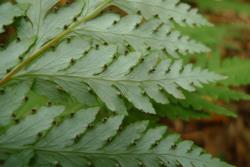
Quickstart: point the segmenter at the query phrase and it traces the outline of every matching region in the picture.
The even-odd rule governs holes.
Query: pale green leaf
[[[27,7],[26,5],[22,4],[14,5],[9,2],[5,3],[0,5],[0,33],[4,32],[4,26],[5,26],[9,25],[13,23],[15,18],[18,17],[23,16],[25,12],[25,10]]]
[[[180,54],[184,55],[204,52],[208,52],[209,50],[207,47],[193,40],[186,36],[184,36],[179,32],[174,30],[170,24],[163,23],[158,19],[151,19],[148,21],[143,20],[143,16],[134,15],[130,15],[123,17],[113,13],[109,13],[101,16],[87,23],[80,26],[75,30],[77,34],[83,34],[86,36],[90,36],[98,40],[101,40],[111,44],[115,43],[118,47],[119,51],[123,53],[127,50],[126,45],[128,44],[136,50],[143,52],[147,52],[147,50],[159,50],[157,51],[165,50],[171,55],[176,57]]]
[[[45,78],[58,84],[67,92],[78,99],[80,99],[80,94],[87,97],[89,93],[93,91],[106,105],[111,111],[126,112],[124,101],[121,97],[125,98],[137,108],[147,113],[155,113],[154,109],[150,101],[150,98],[161,103],[167,103],[168,99],[164,97],[164,93],[168,93],[178,99],[184,99],[185,97],[180,88],[190,91],[194,91],[196,87],[200,87],[205,84],[225,78],[209,71],[198,68],[194,68],[191,64],[183,66],[181,61],[176,61],[172,62],[168,60],[162,60],[155,54],[151,54],[147,56],[143,56],[138,53],[133,52],[128,55],[120,55],[117,59],[116,47],[112,45],[104,46],[100,45],[96,46],[84,54],[74,53],[74,52],[67,54],[69,56],[60,56],[62,48],[73,46],[77,52],[78,43],[82,43],[84,49],[86,44],[80,40],[73,38],[70,43],[64,42],[58,47],[58,50],[48,52],[44,57],[36,61],[36,63],[29,68],[18,75],[18,78],[23,77],[32,77]]]
[[[166,165],[176,167],[181,165],[190,167],[202,166],[207,167],[211,165],[221,167],[229,167],[231,166],[217,159],[206,153],[201,148],[195,147],[191,141],[181,141],[178,135],[168,133],[165,127],[158,127],[151,129],[147,129],[148,121],[137,122],[130,125],[124,129],[120,129],[123,116],[114,116],[109,118],[102,123],[95,123],[93,128],[88,126],[93,120],[96,113],[96,109],[80,110],[75,117],[66,119],[58,126],[60,127],[55,126],[42,138],[37,138],[37,142],[27,146],[25,142],[16,142],[11,145],[3,145],[3,140],[0,140],[0,149],[4,148],[5,151],[21,151],[24,149],[27,151],[34,151],[31,166],[53,166],[62,165],[60,166],[85,167],[92,166],[99,167],[103,166],[107,167],[111,166],[134,167],[146,166],[157,167]],[[48,118],[41,115],[38,112],[35,117],[41,117],[41,120],[45,119],[44,125],[51,126],[50,121],[45,121]],[[20,129],[19,131],[12,131],[12,135],[19,136],[23,133]],[[31,121],[29,126],[34,127],[38,123]],[[18,129],[22,123],[9,129]],[[75,122],[75,128],[71,127],[71,122]],[[82,124],[80,123],[81,117],[83,120]],[[30,115],[27,119],[34,117]],[[21,156],[26,156],[23,152]],[[12,155],[13,158],[18,155]]]
[[[147,19],[151,18],[154,16],[161,17],[159,18],[166,22],[170,19],[176,20],[175,21],[179,24],[184,25],[186,24],[191,26],[194,25],[210,25],[210,24],[207,20],[197,13],[197,9],[190,9],[189,5],[184,3],[180,3],[179,0],[126,0],[114,0],[114,4],[120,7],[129,13],[140,13]]]
[[[64,109],[64,107],[52,107],[48,108],[41,108],[38,112],[38,113],[27,118],[22,122],[16,126],[11,127],[6,133],[0,136],[0,145],[7,146],[7,145],[12,146],[10,145],[20,146],[24,145],[31,144],[36,141],[38,133],[48,129],[51,125],[55,117],[62,113]]]
[[[73,21],[73,20],[77,15],[81,13],[83,8],[84,4],[83,0],[78,0],[74,3],[73,3],[68,7],[64,7],[60,9],[54,9],[53,11],[53,7],[57,4],[58,0],[18,0],[19,3],[28,3],[29,7],[27,11],[27,16],[30,20],[23,23],[25,27],[29,27],[30,31],[32,31],[33,32],[29,32],[30,36],[35,36],[37,39],[35,47],[35,51],[36,50],[44,44],[53,38],[58,34],[63,31],[65,26],[69,26]],[[24,36],[26,35],[20,34],[20,36]],[[25,33],[24,31],[21,32]]]
[[[17,42],[19,41],[13,41],[6,49],[2,50],[0,50],[0,78],[1,78],[14,67],[19,63],[21,62],[26,51],[28,51],[28,50],[30,46],[34,41],[34,38],[29,38],[24,40]]]
[[[60,125],[57,127],[51,130],[44,139],[36,144],[40,147],[47,148],[54,148],[56,149],[65,147],[71,144],[75,141],[73,139],[78,135],[79,135],[85,131],[90,123],[94,121],[98,110],[98,108],[91,108],[87,110],[82,110],[76,113],[72,119],[66,120]]]
[[[17,153],[15,154],[10,156],[6,161],[3,167],[14,167],[12,166],[19,167],[23,167],[28,165],[30,160],[34,155],[33,151],[31,150],[25,150],[23,151],[19,152],[21,153]]]
[[[32,82],[28,81],[23,81],[25,82],[19,82],[21,83],[17,84],[16,83],[10,86],[5,88],[6,89],[1,90],[0,101],[0,126],[2,126],[6,125],[10,123],[12,118],[12,114],[15,114],[16,111],[18,111],[19,107],[25,103],[25,97],[28,93],[29,89],[30,90]]]

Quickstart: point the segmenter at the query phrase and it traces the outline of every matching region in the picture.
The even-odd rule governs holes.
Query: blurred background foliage
[[[250,167],[250,102],[249,98],[250,90],[250,0],[182,0],[195,7],[199,8],[200,12],[208,18],[215,26],[209,27],[203,27],[192,29],[193,28],[180,27],[181,31],[182,31],[207,45],[211,48],[211,52],[207,54],[191,56],[186,58],[186,62],[191,62],[198,65],[209,68],[209,69],[226,75],[230,78],[220,84],[227,86],[216,90],[212,87],[204,89],[200,91],[207,95],[211,96],[213,91],[220,91],[220,96],[224,96],[224,98],[218,98],[224,100],[217,100],[216,103],[223,105],[225,105],[232,110],[236,111],[238,115],[238,119],[214,115],[212,118],[195,120],[187,122],[183,121],[169,121],[162,118],[162,122],[172,127],[173,130],[181,133],[184,138],[192,140],[204,147],[211,153],[224,159],[239,167]],[[223,94],[224,90],[228,88],[239,91],[245,95],[240,97],[237,99],[238,94]],[[231,100],[239,100],[236,102],[225,103]]]

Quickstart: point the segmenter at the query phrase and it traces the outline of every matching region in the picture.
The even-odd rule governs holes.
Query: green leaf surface
[[[91,165],[97,167],[106,166],[139,167],[143,165],[147,166],[156,167],[167,165],[175,167],[180,165],[185,166],[211,166],[229,167],[229,165],[209,155],[189,141],[180,141],[179,135],[169,134],[165,127],[159,127],[148,129],[148,121],[136,122],[119,131],[124,116],[112,116],[103,122],[95,123],[93,128],[89,127],[90,123],[94,120],[97,109],[93,108],[79,111],[71,118],[67,118],[58,126],[52,126],[51,121],[56,115],[60,114],[61,107],[53,107],[39,112],[33,116],[28,116],[26,120],[18,125],[12,127],[7,131],[7,135],[0,137],[0,147],[6,151],[22,151],[18,154],[14,154],[9,158],[16,160],[11,163],[16,164],[21,157],[27,157],[31,159],[30,163],[34,166],[58,166],[87,167]],[[35,144],[32,136],[39,131],[50,128],[49,127],[53,128],[42,138],[37,138]],[[30,136],[24,140],[10,140],[9,135],[22,136]],[[37,123],[38,119],[44,126],[42,128],[37,129]],[[70,126],[73,122],[75,123],[73,128]],[[23,135],[23,130],[29,130]],[[31,151],[35,151],[32,156]],[[28,143],[32,145],[27,146]],[[7,167],[9,161],[6,164]]]
[[[179,3],[179,1],[177,0],[153,0],[155,1],[149,0],[114,0],[114,3],[129,13],[140,13],[147,19],[151,18],[154,16],[160,17],[159,18],[164,21],[169,21],[167,20],[172,19],[177,23],[181,25],[210,25],[210,23],[200,15],[198,14],[196,9],[190,9],[190,5],[183,3]]]
[[[69,1],[64,5],[59,5],[59,0],[16,0],[15,5],[8,3],[0,3],[0,12],[7,10],[8,6],[23,9],[21,14],[7,12],[8,17],[0,20],[0,34],[4,25],[14,23],[13,27],[16,31],[0,50],[0,159],[3,166],[28,166],[43,167],[50,166],[81,167],[114,167],[171,166],[176,167],[180,166],[191,167],[206,166],[225,167],[229,165],[209,155],[189,141],[180,141],[179,135],[171,134],[166,127],[152,127],[152,121],[137,121],[145,117],[158,120],[160,116],[173,116],[187,118],[203,116],[200,110],[210,109],[219,114],[234,116],[234,113],[219,107],[214,103],[202,98],[202,90],[197,93],[192,93],[203,85],[225,79],[222,75],[188,64],[184,64],[182,60],[168,59],[165,55],[170,55],[175,58],[181,58],[178,56],[210,51],[207,47],[197,42],[177,31],[172,20],[181,25],[210,25],[205,19],[187,5],[176,0],[79,0]],[[124,116],[134,111],[143,117],[128,117],[126,125],[123,122]],[[161,108],[160,115],[156,110],[159,103],[167,108]],[[194,107],[195,112],[185,113]],[[137,120],[128,126],[129,120]],[[12,18],[25,15],[17,19]]]
[[[81,13],[84,4],[83,0],[78,0],[74,3],[70,5],[68,6],[70,7],[64,7],[60,9],[53,12],[52,8],[56,5],[58,1],[56,0],[18,0],[18,2],[23,3],[28,3],[30,6],[27,12],[27,17],[29,18],[29,22],[26,22],[27,26],[29,25],[27,24],[32,24],[32,32],[28,32],[37,38],[35,49],[36,50],[40,47],[46,42],[47,42],[64,30],[65,25],[70,25],[73,21],[74,17]]]
[[[14,67],[22,61],[23,57],[23,56],[28,50],[30,46],[34,41],[34,38],[30,38],[20,41],[15,41],[11,42],[11,44],[4,50],[0,50],[0,78],[1,78],[7,73]]]
[[[197,110],[206,110],[212,113],[215,113],[220,115],[224,115],[228,116],[235,117],[237,116],[235,112],[221,106],[216,104],[215,102],[211,101],[208,99],[206,99],[205,95],[203,96],[195,94],[187,93],[186,95],[187,99],[183,101],[180,101],[180,102],[182,105],[187,107],[190,106]]]
[[[114,43],[118,45],[119,52],[123,53],[127,51],[126,45],[130,45],[136,50],[145,53],[149,50],[155,50],[159,51],[166,50],[169,55],[176,57],[180,54],[184,55],[204,52],[208,52],[209,50],[206,46],[191,39],[187,36],[182,35],[179,31],[174,31],[170,23],[162,23],[162,21],[158,19],[151,19],[147,21],[143,20],[143,17],[138,15],[130,15],[122,17],[117,14],[109,13],[101,16],[87,23],[80,26],[75,30],[77,34],[82,34],[86,36],[90,36],[98,40],[104,41],[112,44]]]
[[[99,98],[103,101],[110,110],[115,111],[126,112],[126,108],[122,96],[137,108],[147,113],[155,113],[154,109],[150,101],[150,98],[158,102],[168,103],[167,97],[164,97],[164,93],[168,93],[178,99],[184,99],[185,97],[180,89],[181,88],[190,91],[194,91],[196,87],[200,87],[205,84],[225,78],[209,71],[198,68],[193,68],[191,64],[183,66],[181,61],[176,61],[172,62],[168,60],[162,60],[153,53],[147,56],[143,56],[137,52],[133,52],[128,55],[121,55],[116,58],[117,54],[117,50],[115,46],[111,45],[107,46],[100,46],[90,49],[89,44],[77,38],[71,38],[70,43],[66,40],[54,51],[47,52],[45,56],[40,59],[29,68],[18,75],[18,78],[28,77],[45,78],[59,84],[62,88],[77,98],[78,95],[75,89],[82,90],[82,94],[87,97],[90,92],[91,91],[95,92]],[[69,52],[66,56],[61,56],[61,53],[66,47]],[[78,51],[79,44],[81,44],[83,50],[82,52]]]
[[[199,92],[200,92],[204,95],[206,95],[214,98],[220,100],[224,100],[228,102],[233,101],[246,100],[250,100],[250,95],[241,91],[234,90],[227,87],[217,86],[205,86],[204,89],[200,89]]]
[[[234,58],[230,59],[226,59],[226,60],[222,62],[221,66],[214,70],[217,71],[219,73],[226,75],[227,75],[230,77],[226,80],[222,82],[226,85],[240,86],[241,85],[248,85],[250,82],[249,72],[250,66],[250,61],[238,58]]]
[[[1,89],[0,102],[0,126],[2,126],[6,125],[10,123],[12,119],[12,116],[25,102],[25,97],[28,93],[31,87],[31,82],[29,81],[23,81],[25,82],[20,82],[22,83],[12,85],[2,90]]]
[[[15,18],[19,17],[24,15],[25,11],[25,10],[27,7],[26,5],[22,4],[14,5],[9,2],[5,3],[0,5],[0,33],[3,33],[4,31],[4,26],[5,26],[9,25],[13,23]]]
[[[24,121],[19,124],[8,129],[6,133],[5,134],[0,136],[0,145],[6,146],[10,146],[11,147],[13,145],[17,146],[21,146],[29,144],[31,144],[36,141],[38,133],[48,129],[51,125],[55,117],[62,113],[64,109],[64,107],[52,107],[50,108],[41,108],[38,112],[37,114],[31,116],[26,118]]]

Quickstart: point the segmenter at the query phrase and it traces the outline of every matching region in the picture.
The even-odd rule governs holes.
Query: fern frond
[[[11,42],[9,46],[5,49],[4,50],[0,50],[0,78],[3,78],[5,74],[9,73],[13,67],[14,67],[23,60],[23,56],[29,49],[32,44],[35,40],[35,38],[28,38],[21,41],[15,41]]]
[[[210,113],[215,113],[221,115],[229,116],[231,117],[235,117],[237,116],[235,112],[228,109],[217,104],[216,103],[216,102],[211,100],[209,96],[199,94],[191,93],[185,93],[186,99],[182,101],[177,101],[174,103],[178,103],[185,107],[189,108],[190,107],[196,110],[201,111],[199,110],[207,111]]]
[[[172,134],[163,127],[148,129],[148,121],[137,122],[128,126],[122,122],[128,110],[159,119],[156,115],[150,115],[156,113],[154,103],[167,104],[171,101],[175,101],[176,105],[172,103],[172,109],[189,108],[194,107],[196,111],[210,106],[212,110],[217,108],[200,100],[200,96],[192,96],[185,92],[191,92],[208,83],[224,79],[225,77],[191,65],[184,65],[180,59],[172,61],[161,56],[167,52],[172,55],[195,53],[209,51],[206,47],[174,30],[171,19],[182,25],[208,25],[209,23],[194,10],[190,9],[188,5],[180,3],[176,0],[78,0],[68,1],[64,6],[60,6],[58,0],[15,0],[16,6],[26,4],[25,13],[15,16],[26,16],[13,21],[16,29],[16,41],[12,39],[4,45],[0,52],[0,107],[0,136],[0,159],[5,167],[42,166],[110,167],[175,166],[231,166],[217,159],[212,157],[188,141],[181,141],[178,135]],[[108,9],[114,9],[125,14],[120,17],[116,14],[109,13]],[[219,114],[231,115],[226,111],[218,110]],[[110,111],[123,113],[121,115],[111,114]],[[151,114],[142,114],[139,110]],[[184,102],[186,93],[188,97]],[[0,12],[6,9],[0,8]],[[127,126],[124,130],[121,126]]]
[[[205,88],[199,89],[198,88],[198,92],[189,93],[187,92],[184,93],[186,99],[182,100],[177,100],[173,98],[169,97],[170,104],[156,104],[154,105],[156,109],[158,115],[172,119],[182,119],[187,120],[201,118],[206,118],[210,116],[214,113],[218,115],[230,116],[231,117],[236,117],[236,113],[230,109],[217,102],[218,100],[231,99],[232,99],[231,95],[236,95],[235,99],[242,98],[248,99],[250,98],[246,94],[242,94],[236,91],[236,92],[232,91],[229,89],[225,91],[225,90],[214,87],[209,88],[211,87],[208,86],[203,87]],[[218,92],[211,92],[207,93],[207,92],[212,90],[218,90]],[[229,90],[229,95],[224,94],[222,93],[227,93]]]
[[[128,15],[122,18],[120,15],[112,13],[107,13],[91,21],[76,28],[75,33],[95,38],[99,40],[104,41],[110,44],[117,44],[120,52],[124,53],[128,51],[127,45],[131,46],[135,50],[145,53],[150,50],[154,50],[165,51],[170,55],[177,57],[178,53],[184,55],[204,52],[208,52],[209,50],[206,46],[193,40],[186,36],[183,36],[179,31],[174,31],[170,23],[163,23],[158,19],[151,19],[147,21],[143,20],[143,17],[138,15]]]
[[[155,105],[156,107],[157,115],[161,116],[159,117],[167,118],[173,120],[182,120],[189,121],[187,120],[198,119],[207,118],[211,115],[209,113],[204,110],[199,109],[199,110],[192,108],[194,107],[186,106],[186,107],[182,105],[179,103],[173,104],[175,103],[172,103],[163,105],[159,104]]]
[[[233,58],[231,59],[227,59],[222,62],[221,66],[214,70],[217,71],[219,73],[229,76],[229,78],[222,82],[226,85],[235,85],[233,86],[245,85],[250,84],[249,69],[250,71],[250,61],[248,60],[241,59],[237,58]]]
[[[238,91],[231,89],[227,87],[219,86],[210,86],[206,85],[203,89],[197,90],[200,92],[204,95],[206,95],[214,98],[218,100],[223,100],[227,102],[233,101],[246,100],[250,100],[250,95],[245,93],[242,91]]]
[[[130,14],[134,14],[136,13],[141,14],[147,19],[149,19],[155,16],[160,18],[161,20],[165,22],[171,19],[172,19],[177,23],[181,25],[187,25],[191,26],[196,25],[211,25],[207,20],[200,15],[198,14],[196,9],[191,9],[190,6],[184,3],[180,3],[179,0],[153,0],[155,1],[149,0],[113,0],[113,3],[129,13]]]
[[[35,38],[36,40],[31,44],[28,52],[24,56],[24,61],[11,68],[6,69],[7,73],[3,78],[0,84],[4,84],[10,80],[15,74],[28,65],[34,60],[43,55],[43,53],[54,47],[78,28],[81,24],[85,25],[82,27],[90,31],[90,27],[92,31],[96,28],[89,26],[91,25],[96,27],[94,23],[83,24],[98,16],[98,15],[102,10],[111,5],[111,1],[108,0],[104,1],[88,1],[80,0],[73,3],[69,7],[65,7],[57,11],[53,11],[57,2],[56,0],[50,1],[46,0],[44,1],[38,0],[34,1],[26,0],[18,0],[19,3],[28,3],[30,6],[27,11],[27,16],[28,20],[23,19],[21,22],[22,27],[17,34],[20,40],[25,40],[28,38]],[[121,37],[118,38],[119,34],[125,36],[125,41],[132,44],[132,46],[136,49],[140,48],[140,51],[144,51],[151,47],[154,49],[166,51],[175,56],[177,52],[183,54],[208,51],[208,48],[192,40],[185,36],[183,36],[178,32],[169,30],[166,26],[162,25],[159,20],[156,19],[150,20],[146,23],[140,26],[138,34],[136,38],[130,39],[132,32],[125,35],[123,29],[121,29],[121,25],[123,25],[132,19],[132,28],[139,19],[141,23],[143,19],[141,16],[129,15],[119,20],[119,23],[110,30],[105,31],[113,34],[118,33],[118,36],[113,37],[113,43],[121,42]],[[156,26],[157,24],[159,32],[157,34],[159,37],[158,41],[153,35],[149,35],[150,39],[147,38],[147,33],[144,32],[146,27]],[[183,10],[183,5],[179,4],[177,6],[175,1],[171,1],[171,3],[161,2],[170,7],[175,7]],[[105,24],[108,25],[111,23],[104,18],[105,14],[103,17],[100,17],[96,20],[106,20]],[[164,38],[161,34],[166,32],[170,32],[169,36]],[[97,34],[90,33],[90,40]],[[10,64],[16,64],[13,59]],[[191,10],[187,13],[194,13]],[[113,18],[117,16],[111,14]],[[148,29],[152,32],[152,27]],[[113,5],[117,3],[113,1]],[[99,6],[96,4],[102,4]],[[93,11],[89,10],[93,8]],[[114,22],[114,19],[110,20]],[[98,38],[104,38],[102,36]],[[153,7],[158,8],[153,5]],[[178,10],[174,8],[173,10]]]
[[[151,54],[147,56],[143,56],[137,52],[132,52],[128,55],[122,55],[117,57],[115,46],[94,46],[95,48],[90,49],[89,43],[82,41],[78,38],[73,38],[70,43],[66,40],[54,51],[50,51],[37,61],[29,68],[18,75],[17,78],[27,77],[45,78],[57,83],[64,89],[72,92],[74,89],[81,90],[88,96],[89,92],[94,91],[110,110],[125,112],[126,108],[122,97],[126,99],[134,105],[135,107],[148,113],[155,113],[150,98],[160,103],[167,103],[168,101],[164,94],[165,92],[179,99],[185,98],[180,88],[190,91],[194,91],[195,87],[199,87],[209,82],[213,82],[225,78],[209,71],[198,68],[193,68],[191,64],[184,66],[182,65],[181,61],[172,62],[168,60],[157,59],[157,54]],[[66,50],[70,51],[66,54],[60,53]],[[79,48],[79,44],[82,44],[82,52]]]
[[[4,31],[4,26],[5,26],[9,25],[13,23],[15,18],[22,16],[25,14],[25,11],[27,7],[27,5],[22,4],[14,5],[10,3],[5,3],[0,5],[0,33],[3,33]]]
[[[84,0],[78,0],[70,5],[69,7],[64,7],[59,9],[55,6],[58,2],[58,0],[18,0],[19,3],[27,3],[31,6],[28,8],[27,15],[28,19],[30,20],[25,22],[27,28],[29,23],[31,26],[25,31],[28,31],[30,36],[35,36],[37,39],[35,48],[39,48],[46,42],[47,42],[53,38],[58,34],[64,30],[65,26],[69,26],[73,21],[74,18],[81,13],[84,6]],[[23,34],[17,34],[22,38]]]
[[[31,56],[27,56],[27,53],[32,54],[37,50],[46,42],[47,42],[56,36],[56,35],[64,30],[64,26],[73,22],[73,18],[81,12],[83,7],[83,1],[80,0],[70,5],[70,7],[66,7],[61,9],[55,13],[51,9],[55,6],[58,1],[56,0],[18,0],[19,5],[24,4],[30,4],[26,14],[28,19],[22,18],[19,24],[20,28],[17,31],[17,41],[13,41],[8,47],[0,52],[0,78],[2,78],[5,74],[10,72],[13,68],[24,61]]]
[[[31,83],[33,83],[29,81],[25,81],[18,84],[15,84],[10,86],[5,89],[3,89],[1,90],[0,101],[0,106],[3,106],[1,107],[0,108],[0,127],[6,125],[10,123],[12,119],[11,119],[14,112],[18,110],[21,105],[25,102],[25,97],[28,93],[31,87]]]
[[[4,135],[0,136],[0,147],[1,152],[9,153],[10,157],[5,162],[6,167],[10,164],[17,167],[21,164],[27,165],[30,163],[34,166],[60,166],[84,167],[93,166],[97,167],[106,166],[104,167],[112,166],[133,167],[148,166],[155,167],[168,165],[176,167],[180,165],[185,166],[218,166],[229,167],[230,165],[212,157],[201,149],[195,146],[189,141],[181,141],[178,134],[170,134],[166,131],[166,127],[158,127],[147,130],[148,121],[139,122],[129,125],[123,130],[119,130],[122,124],[123,116],[116,116],[110,117],[102,122],[97,121],[92,129],[90,125],[95,119],[98,108],[94,108],[84,109],[76,113],[73,117],[66,119],[61,123],[57,123],[57,126],[53,126],[52,121],[63,111],[62,107],[53,106],[55,107],[43,108],[36,114],[28,117],[23,121],[17,125],[10,127]]]

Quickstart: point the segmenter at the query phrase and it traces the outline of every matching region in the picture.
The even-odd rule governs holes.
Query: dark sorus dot
[[[23,60],[23,56],[18,56],[18,58],[21,62]]]
[[[156,72],[154,71],[157,69],[153,68],[149,70],[149,74],[150,73]]]
[[[37,135],[39,138],[42,137],[43,133],[41,132],[40,131]]]
[[[4,43],[0,43],[0,48],[3,48],[4,47]]]
[[[159,15],[157,14],[154,15],[155,18],[159,18]]]
[[[50,108],[52,106],[52,102],[48,102],[47,106],[48,105]]]
[[[37,109],[33,108],[32,110],[32,114],[35,114],[37,111]]]
[[[55,46],[51,46],[51,50],[54,51],[56,50],[56,47]]]
[[[118,57],[119,56],[115,55],[113,56],[113,60],[117,59]]]
[[[64,25],[64,30],[68,29],[68,25]]]
[[[176,53],[179,53],[180,51],[177,47],[175,50]]]
[[[29,20],[28,16],[24,16],[25,21],[29,21]]]
[[[73,118],[75,114],[76,113],[70,113],[70,117]]]
[[[99,48],[99,45],[97,44],[96,43],[95,47],[98,51]]]
[[[89,124],[88,127],[90,129],[94,127],[94,125],[93,124]]]
[[[88,54],[89,51],[87,49],[84,53],[85,55]]]
[[[71,42],[71,38],[68,38],[66,39],[68,44],[69,43]]]
[[[122,96],[121,92],[117,92],[117,96],[119,97],[123,97]]]
[[[135,146],[137,144],[136,141],[134,141],[130,144],[133,146]]]
[[[52,123],[52,125],[56,126],[57,125],[57,121],[55,119]]]
[[[0,95],[1,95],[5,94],[5,90],[3,89],[0,90]]]
[[[21,40],[18,36],[16,39],[17,42],[20,42]]]
[[[6,73],[12,72],[11,71],[10,67],[9,69],[6,70]]]
[[[19,119],[14,119],[14,121],[17,125],[20,121]]]
[[[102,119],[103,124],[104,123],[108,120],[107,119],[106,117]]]
[[[167,165],[162,161],[160,161],[160,163],[161,167],[165,167]]]
[[[162,48],[163,53],[164,52],[167,52],[166,48]]]
[[[138,23],[134,26],[137,28],[139,28],[140,24]]]
[[[16,113],[12,113],[11,117],[12,116],[14,118],[16,118],[17,114],[16,116]]]
[[[92,93],[92,89],[89,87],[88,86],[87,91],[90,93]]]
[[[66,5],[68,5],[72,3],[68,0],[67,2],[66,0]]]
[[[112,142],[112,138],[111,137],[107,139],[107,143],[111,143]]]
[[[29,100],[29,97],[27,96],[25,96],[24,99],[25,102]]]
[[[78,135],[76,135],[74,139],[74,142],[78,142],[80,140],[80,136]]]
[[[105,70],[106,68],[107,70],[108,65],[106,63],[102,68]]]
[[[142,58],[140,60],[141,63],[145,61],[144,60],[146,59]]]
[[[157,33],[158,31],[158,29],[154,29],[153,32],[153,33]]]
[[[72,58],[70,61],[71,64],[75,64],[76,60]]]

